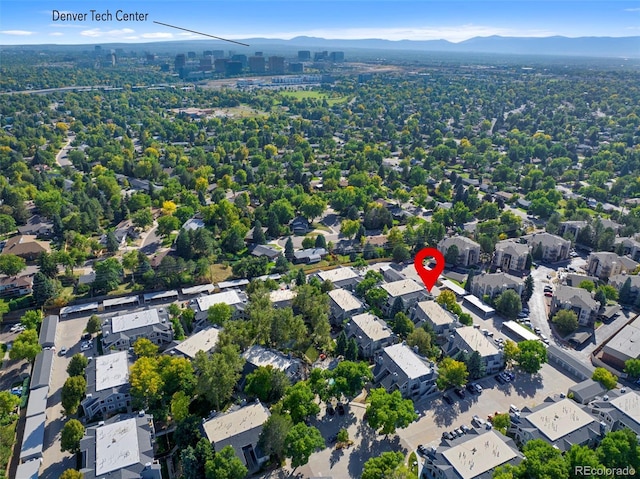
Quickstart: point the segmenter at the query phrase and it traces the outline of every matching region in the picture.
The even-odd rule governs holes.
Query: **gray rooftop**
[[[525,283],[523,279],[507,273],[502,272],[498,273],[488,273],[482,274],[473,278],[473,283],[479,286],[488,286],[492,288],[516,288]]]
[[[399,297],[409,294],[415,293],[421,291],[426,291],[424,287],[420,286],[417,282],[411,279],[403,279],[405,280],[394,281],[394,282],[382,284],[381,286],[392,298]]]
[[[32,372],[30,387],[31,390],[43,387],[49,386],[50,379],[53,365],[54,351],[50,349],[43,350],[36,356]]]
[[[55,346],[56,333],[59,317],[56,315],[47,315],[43,320],[41,326],[39,337],[39,342],[41,346]]]
[[[453,323],[455,319],[451,314],[435,301],[422,301],[417,304],[417,310],[421,311],[424,316],[428,317],[431,322],[435,325],[442,326]]]
[[[350,292],[346,290],[338,288],[338,289],[331,290],[328,294],[338,307],[347,312],[357,310],[363,307],[361,301],[357,298]]]
[[[243,304],[247,299],[237,291],[233,290],[205,296],[196,299],[196,302],[200,311],[208,311],[208,308],[216,304],[224,303],[232,306],[238,304]]]
[[[41,460],[33,459],[35,460],[28,461],[22,464],[18,465],[15,479],[38,479],[38,474],[41,463]]]
[[[26,421],[24,431],[23,441],[20,453],[20,460],[26,460],[36,457],[41,457],[43,449],[45,425],[46,418],[44,413],[27,418]]]
[[[49,390],[48,386],[33,390],[29,393],[27,409],[26,413],[26,417],[29,417],[44,413],[45,413],[47,406],[47,402]]]
[[[363,313],[352,317],[351,321],[363,332],[370,341],[378,341],[391,337],[392,333],[390,329],[385,322],[370,313]]]
[[[509,461],[518,457],[518,452],[507,444],[504,437],[493,429],[482,434],[465,437],[470,438],[447,449],[442,454],[462,479],[472,479]]]
[[[359,274],[355,272],[352,268],[345,267],[342,267],[331,270],[325,271],[321,271],[317,273],[318,278],[322,281],[329,281],[333,283],[347,280],[352,279],[356,279],[360,278]]]
[[[588,291],[584,289],[561,285],[556,288],[554,295],[556,300],[563,304],[568,304],[574,306],[578,306],[594,310],[598,309],[598,304]]]
[[[523,236],[522,239],[524,239],[529,245],[541,243],[543,247],[549,248],[553,248],[564,245],[570,246],[570,241],[566,240],[559,236],[544,232],[539,233],[535,233]]]
[[[468,352],[477,351],[481,357],[494,356],[500,352],[493,342],[488,339],[480,330],[470,326],[464,326],[466,327],[457,328],[454,333],[459,336],[464,343],[468,346],[469,350]]]
[[[195,358],[196,353],[200,351],[208,352],[216,346],[220,330],[213,327],[208,327],[191,336],[177,345],[174,349],[186,356],[192,359]]]
[[[127,352],[123,351],[97,357],[95,360],[96,379],[95,390],[100,391],[113,388],[128,383],[129,379],[129,364]]]
[[[520,243],[510,240],[503,240],[497,242],[495,248],[496,251],[500,251],[504,253],[509,254],[516,256],[521,256],[529,254],[529,246],[526,244]]]
[[[213,443],[229,439],[232,437],[256,428],[261,428],[264,423],[270,416],[270,412],[265,406],[257,402],[235,411],[217,416],[203,424],[203,428],[209,441]]]
[[[526,419],[540,431],[549,441],[553,442],[575,431],[596,421],[592,416],[587,413],[571,399],[566,398],[556,402],[551,403],[527,415]]]
[[[135,417],[121,421],[112,424],[100,426],[96,429],[96,460],[95,471],[96,475],[108,474],[114,471],[140,462],[140,453],[138,445],[137,425]]]
[[[113,333],[116,333],[126,331],[160,323],[160,318],[157,309],[153,308],[123,315],[115,316],[111,320],[111,329]]]
[[[388,356],[405,374],[410,379],[416,379],[431,374],[432,371],[430,367],[405,344],[400,343],[384,348],[384,351]]]

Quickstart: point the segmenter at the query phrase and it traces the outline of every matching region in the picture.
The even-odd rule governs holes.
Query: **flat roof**
[[[96,379],[96,383],[95,387],[96,391],[100,391],[122,385],[129,381],[129,365],[127,352],[123,351],[98,357],[95,359]]]
[[[30,391],[27,406],[26,417],[29,417],[44,413],[46,411],[49,388],[48,386],[40,388]]]
[[[605,353],[607,350],[614,351],[630,359],[640,357],[640,318],[625,326],[606,343],[604,347]]]
[[[160,320],[157,309],[153,308],[123,315],[115,316],[111,318],[112,328],[112,332],[116,333],[159,323]]]
[[[96,465],[95,472],[97,476],[115,471],[139,462],[140,458],[137,429],[137,423],[135,417],[121,421],[112,424],[100,426],[96,428]]]
[[[223,289],[246,286],[250,283],[248,279],[239,279],[237,280],[233,280],[225,281],[218,283],[218,288],[222,290]]]
[[[261,346],[256,345],[248,349],[243,355],[247,362],[257,367],[271,366],[275,369],[285,371],[294,364],[297,360],[289,358],[278,351],[267,349]]]
[[[625,394],[611,400],[610,403],[617,409],[627,416],[633,419],[636,423],[640,424],[640,394],[636,391],[630,391]]]
[[[369,339],[373,341],[378,341],[390,337],[392,333],[387,324],[371,313],[363,313],[352,317],[351,321],[353,321],[367,337]]]
[[[328,296],[344,311],[351,311],[359,309],[363,306],[360,300],[355,297],[352,293],[346,290],[338,288],[333,290],[329,291]]]
[[[514,321],[506,321],[502,323],[504,328],[505,327],[513,332],[524,340],[540,340],[540,338],[529,330]]]
[[[283,301],[288,301],[292,300],[297,296],[297,292],[295,290],[287,289],[279,289],[270,292],[269,296],[271,303],[275,303]]]
[[[243,301],[237,291],[232,290],[200,297],[195,300],[201,312],[202,311],[206,311],[212,306],[216,304],[224,303],[232,305],[243,303]]]
[[[62,316],[70,314],[78,313],[87,311],[98,310],[99,305],[98,302],[92,302],[90,303],[80,304],[68,306],[61,308],[60,313]]]
[[[166,291],[148,293],[144,294],[143,297],[144,301],[151,301],[155,300],[162,299],[177,297],[179,295],[177,290],[170,290]]]
[[[566,398],[551,404],[527,415],[526,419],[532,424],[545,436],[552,442],[557,440],[595,421],[595,419],[588,414],[582,409],[571,399]]]
[[[458,296],[464,296],[468,294],[466,290],[452,281],[448,279],[444,279],[443,281],[442,279],[442,287],[450,290],[456,294]]]
[[[455,320],[451,314],[435,301],[422,301],[417,303],[417,308],[425,314],[430,320],[433,324],[438,325],[447,325],[453,323]]]
[[[210,293],[215,290],[215,285],[211,284],[203,284],[205,285],[200,285],[184,288],[182,288],[182,295],[189,295],[198,294],[203,292]]]
[[[209,327],[198,332],[177,345],[174,349],[191,358],[195,358],[196,353],[200,351],[208,352],[209,351],[216,346],[218,340],[218,336],[220,332],[217,328]]]
[[[38,475],[41,461],[37,459],[33,459],[35,460],[28,461],[22,464],[18,465],[15,479],[38,479]]]
[[[476,307],[485,313],[495,313],[495,309],[481,301],[479,298],[474,295],[468,295],[463,298],[466,300],[474,306]]]
[[[397,297],[421,291],[426,291],[424,287],[420,286],[417,282],[411,279],[403,279],[405,280],[394,281],[394,282],[382,284],[381,287],[392,297]]]
[[[352,268],[344,267],[340,267],[335,269],[325,271],[321,271],[317,273],[318,278],[323,281],[327,281],[335,282],[358,278],[360,277]]]
[[[394,345],[384,348],[385,352],[396,365],[411,379],[415,379],[431,373],[431,370],[427,364],[416,355],[406,344],[399,343]]]
[[[479,476],[517,457],[518,455],[515,450],[510,447],[506,443],[494,429],[487,432],[476,436],[459,444],[445,450],[442,454],[460,476],[464,479],[471,479]]]
[[[259,402],[258,402],[232,412],[215,417],[203,424],[203,428],[209,441],[214,443],[221,441],[262,426],[269,417],[270,413],[268,409]]]
[[[24,431],[23,441],[20,453],[20,459],[28,458],[42,454],[44,440],[45,424],[46,418],[44,412],[26,419]]]
[[[487,338],[480,330],[470,326],[455,329],[455,334],[458,334],[463,341],[467,344],[472,351],[476,351],[483,357],[497,355],[499,350],[492,341]]]
[[[103,301],[103,305],[105,308],[108,307],[120,305],[134,304],[139,302],[139,296],[131,296],[116,298],[106,299]]]

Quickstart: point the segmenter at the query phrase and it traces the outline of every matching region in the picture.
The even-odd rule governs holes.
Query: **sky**
[[[376,38],[392,40],[432,40],[441,39],[458,42],[474,37],[491,35],[533,37],[560,35],[569,37],[590,36],[640,36],[640,1],[608,0],[603,1],[579,0],[501,0],[497,1],[431,0],[364,0],[348,1],[326,0],[122,0],[0,0],[0,45],[31,44],[93,44],[117,42],[134,43],[157,41],[201,39],[205,37],[152,23],[156,21],[229,39],[253,38],[258,37],[288,39],[302,35],[332,39],[355,39]],[[87,13],[85,21],[54,21],[54,10],[63,13]],[[116,21],[117,10],[124,12],[146,14],[146,21]],[[110,11],[112,21],[92,20],[91,10],[102,13]]]

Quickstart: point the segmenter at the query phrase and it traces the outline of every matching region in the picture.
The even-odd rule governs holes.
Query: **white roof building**
[[[220,330],[214,327],[208,327],[199,331],[173,347],[172,350],[190,359],[194,359],[197,352],[202,351],[206,353],[210,352],[217,344]]]

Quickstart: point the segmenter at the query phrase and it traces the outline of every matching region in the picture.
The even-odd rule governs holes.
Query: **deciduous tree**
[[[87,384],[85,378],[82,376],[74,376],[67,378],[62,388],[61,395],[61,402],[67,416],[75,414],[85,393]]]
[[[307,463],[311,454],[325,446],[325,442],[318,429],[312,426],[308,426],[302,422],[292,426],[286,436],[284,452],[285,456],[291,458],[291,464],[294,469]]]
[[[439,389],[443,390],[451,386],[460,387],[466,385],[468,374],[467,368],[464,362],[458,361],[448,357],[446,357],[440,362],[438,370],[438,377],[436,383]]]
[[[606,388],[610,390],[615,388],[617,384],[617,377],[606,369],[602,367],[597,367],[594,371],[592,377],[593,380],[599,382]]]
[[[81,422],[75,419],[70,419],[64,426],[61,432],[61,450],[69,452],[73,454],[80,452],[80,442],[84,435],[85,429]]]
[[[378,388],[370,391],[367,401],[369,404],[366,411],[367,421],[372,428],[382,434],[393,434],[397,428],[405,428],[418,418],[417,414],[415,413],[413,401],[409,399],[404,399],[398,389],[389,394],[384,388]]]

